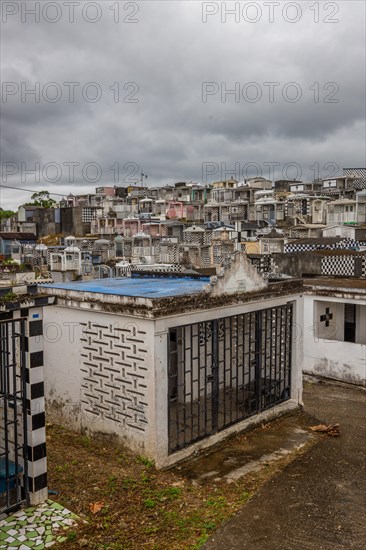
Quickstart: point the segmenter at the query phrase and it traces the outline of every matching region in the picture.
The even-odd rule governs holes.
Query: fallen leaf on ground
[[[102,501],[98,501],[100,502],[91,503],[89,504],[89,508],[92,514],[94,515],[98,513],[103,507],[104,506],[104,502]]]
[[[340,434],[339,425],[338,423],[336,424],[331,424],[327,425],[325,424],[321,424],[314,426],[310,427],[310,430],[317,432],[326,433],[327,435],[334,436],[339,436]]]

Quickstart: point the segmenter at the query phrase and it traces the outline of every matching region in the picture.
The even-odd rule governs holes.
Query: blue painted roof
[[[44,285],[38,285],[42,287],[68,290],[72,291],[96,293],[135,297],[159,298],[184,295],[201,292],[209,282],[209,277],[192,278],[186,277],[163,277],[133,276],[130,278],[114,278],[98,279],[87,281],[60,283],[55,283]]]

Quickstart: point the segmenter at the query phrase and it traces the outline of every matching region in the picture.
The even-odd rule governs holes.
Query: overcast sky
[[[326,177],[345,167],[365,167],[365,1],[299,2],[242,2],[236,15],[225,14],[221,2],[179,1],[160,1],[120,2],[118,14],[116,2],[64,2],[40,2],[39,23],[27,10],[34,9],[36,2],[2,2],[2,51],[1,68],[3,87],[1,107],[1,184],[37,190],[46,189],[59,194],[91,192],[99,185],[124,185],[139,180],[141,171],[148,175],[147,185],[160,185],[177,181],[205,182],[232,176],[241,179],[257,173],[265,177],[312,179],[313,174]],[[1,207],[13,208],[30,198],[29,193],[2,188]],[[235,7],[235,2],[226,2],[227,9]],[[36,96],[24,92],[36,88]],[[277,163],[274,175],[270,163]],[[25,172],[36,168],[36,175]]]

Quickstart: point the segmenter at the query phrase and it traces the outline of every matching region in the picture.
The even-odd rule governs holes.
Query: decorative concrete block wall
[[[147,421],[147,384],[146,375],[148,366],[146,362],[147,352],[145,341],[146,331],[140,329],[136,324],[132,322],[120,327],[113,323],[94,323],[89,321],[81,323],[82,332],[81,345],[81,363],[80,367],[82,375],[81,388],[81,401],[84,411],[101,419],[106,419],[119,424],[121,429],[130,429],[145,432]]]
[[[97,433],[110,438],[115,437],[138,452],[147,454],[152,450],[154,407],[153,336],[153,321],[120,314],[107,313],[100,311],[87,309],[91,306],[86,303],[81,308],[52,306],[45,313],[45,358],[47,365],[45,377],[47,417],[52,421],[67,425],[73,429],[87,433]]]

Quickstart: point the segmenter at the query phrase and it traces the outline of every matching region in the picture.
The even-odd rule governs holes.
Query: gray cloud
[[[98,183],[115,184],[110,166],[118,162],[120,166],[120,185],[127,174],[125,163],[134,162],[149,175],[148,184],[158,185],[181,180],[201,181],[202,177],[202,162],[225,163],[228,168],[252,162],[262,166],[266,162],[297,162],[303,169],[303,177],[311,177],[313,163],[337,162],[339,167],[365,164],[364,142],[365,22],[365,4],[361,2],[334,2],[339,8],[338,23],[325,23],[323,19],[331,13],[325,10],[326,2],[320,2],[320,22],[316,24],[308,2],[299,2],[303,17],[293,25],[279,16],[271,24],[263,7],[262,18],[257,23],[235,22],[233,16],[222,24],[219,13],[202,23],[202,2],[139,2],[138,24],[114,23],[110,7],[116,2],[99,2],[104,14],[95,25],[82,20],[77,12],[72,25],[65,16],[57,23],[21,21],[19,15],[11,16],[2,26],[2,81],[32,86],[38,81],[41,91],[46,83],[55,82],[62,88],[62,99],[54,104],[41,98],[38,104],[29,96],[22,103],[20,92],[1,104],[2,140],[2,161],[32,164],[79,162],[75,182],[70,183],[65,166],[60,181],[52,184],[44,180],[36,184],[30,176],[22,183],[18,174],[8,179],[8,184],[32,188],[47,188],[60,193],[91,191]],[[239,82],[241,94],[246,83],[257,82],[263,93],[262,99],[254,103],[228,95],[223,103],[219,92],[202,103],[202,82],[213,82],[230,90]],[[90,162],[98,163],[102,169],[101,181],[94,184],[82,178],[81,167]],[[96,81],[103,95],[97,103],[87,102],[81,95],[83,85]],[[281,91],[288,82],[297,82],[303,96],[296,104],[284,100]],[[2,206],[15,206],[28,196],[3,189]],[[334,95],[339,103],[325,103],[326,96],[332,89],[323,90],[323,86],[332,81],[340,88]],[[269,102],[266,82],[279,82],[273,102]],[[73,103],[69,103],[66,82],[78,82]],[[134,87],[122,89],[127,82],[135,82],[137,103],[126,102]],[[119,82],[120,103],[114,102],[114,92],[109,88]],[[319,82],[319,103],[314,100],[314,84]],[[121,2],[121,16],[125,17],[129,12]]]

